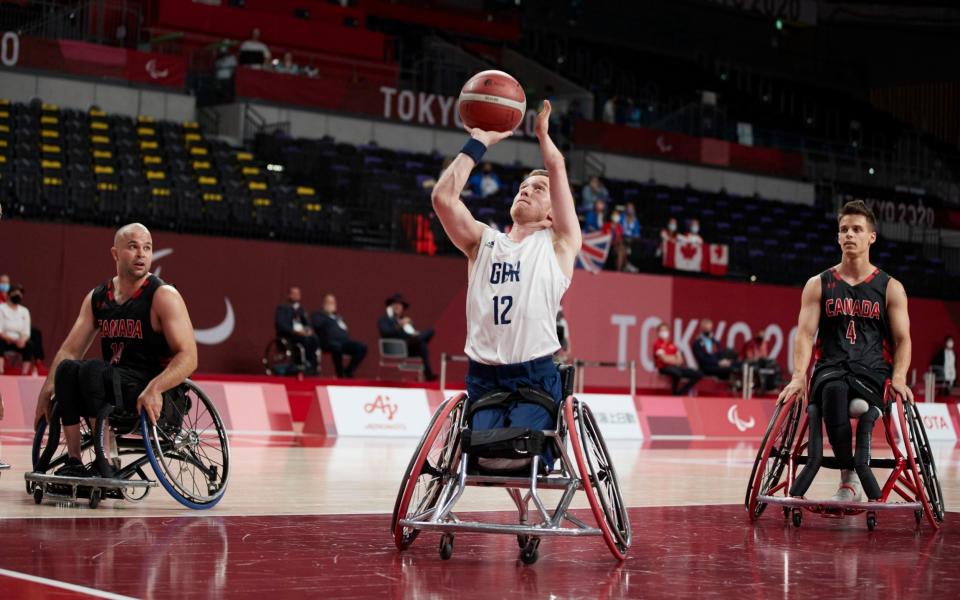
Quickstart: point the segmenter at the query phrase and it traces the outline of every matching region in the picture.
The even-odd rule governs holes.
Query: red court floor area
[[[108,593],[105,597],[172,598],[397,598],[669,598],[951,598],[960,587],[960,538],[955,527],[945,526],[935,533],[927,527],[916,528],[911,515],[884,515],[876,531],[868,533],[861,518],[834,520],[809,516],[798,530],[775,514],[766,514],[756,526],[748,524],[742,506],[733,505],[631,508],[635,542],[625,563],[614,562],[599,539],[548,539],[541,546],[541,560],[531,567],[521,564],[514,538],[479,534],[458,536],[451,561],[439,560],[436,534],[423,533],[409,550],[399,553],[392,544],[388,515],[191,516],[173,517],[75,518],[68,510],[51,519],[18,518],[0,521],[4,573],[16,574],[0,576],[0,597],[82,597],[86,594],[45,585],[45,579]],[[23,575],[44,579],[25,582]],[[947,516],[948,524],[959,517],[954,513]]]

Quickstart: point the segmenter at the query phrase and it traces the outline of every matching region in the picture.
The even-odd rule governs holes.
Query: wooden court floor
[[[29,461],[29,434],[0,435],[0,456],[14,467],[0,476],[0,598],[77,597],[198,598],[241,597],[418,598],[498,598],[523,592],[533,597],[580,598],[613,597],[834,597],[840,593],[864,598],[957,597],[960,585],[960,447],[937,445],[935,451],[948,513],[944,526],[934,534],[926,524],[916,527],[911,513],[883,513],[876,531],[867,532],[863,516],[830,520],[809,515],[798,530],[785,523],[779,511],[769,510],[757,524],[750,524],[741,503],[756,450],[754,443],[732,442],[693,447],[681,442],[646,447],[635,442],[609,442],[631,515],[635,541],[625,562],[616,563],[598,538],[544,540],[539,562],[529,567],[518,561],[516,541],[507,536],[472,534],[458,535],[452,560],[438,559],[436,534],[424,533],[407,552],[397,552],[388,528],[399,481],[417,440],[329,439],[299,436],[231,436],[232,473],[225,499],[211,511],[189,511],[158,489],[140,504],[106,500],[94,511],[83,505],[44,503],[37,507],[25,491],[23,473]],[[457,509],[497,521],[509,518],[510,500],[501,489],[469,489]],[[823,470],[809,497],[829,497],[835,488],[837,473]],[[579,496],[573,507],[584,510],[586,502]],[[591,518],[588,511],[576,510],[583,519]]]

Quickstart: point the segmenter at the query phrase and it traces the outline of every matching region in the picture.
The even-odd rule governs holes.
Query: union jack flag
[[[611,244],[612,234],[598,231],[582,235],[582,246],[580,252],[578,253],[575,266],[586,270],[592,273],[599,273],[602,269],[607,259]]]

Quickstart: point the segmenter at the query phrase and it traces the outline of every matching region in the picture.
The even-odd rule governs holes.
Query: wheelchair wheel
[[[466,396],[462,394],[456,397],[445,401],[434,414],[404,474],[393,511],[391,527],[398,549],[403,550],[409,547],[416,538],[420,530],[399,525],[400,520],[422,516],[434,509],[444,485],[455,472],[459,457],[459,429]]]
[[[758,496],[770,494],[779,483],[783,473],[789,462],[800,420],[803,402],[800,397],[796,396],[777,406],[762,440],[748,483],[745,499],[745,506],[752,520],[759,519],[766,507],[766,503],[758,502]]]
[[[302,370],[288,343],[284,340],[280,338],[276,338],[270,341],[264,351],[263,357],[261,362],[267,375],[290,375]]]
[[[140,420],[147,456],[160,483],[178,502],[191,509],[207,509],[213,507],[222,499],[229,477],[229,445],[224,425],[213,403],[196,384],[187,379],[177,393],[165,395],[162,416],[156,425],[149,423],[145,413],[141,413]]]
[[[589,407],[570,396],[565,402],[564,411],[569,437],[584,489],[593,513],[611,552],[618,560],[623,560],[631,542],[632,536],[629,520],[614,467],[605,443]]]
[[[933,456],[919,410],[914,403],[902,402],[906,427],[901,429],[909,436],[908,452],[912,450],[912,456],[909,456],[915,479],[918,483],[918,496],[924,506],[924,510],[931,525],[936,529],[943,520],[945,512],[942,492]]]

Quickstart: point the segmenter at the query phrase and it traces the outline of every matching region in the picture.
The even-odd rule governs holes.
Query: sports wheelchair
[[[891,394],[889,380],[884,389],[886,407],[882,415],[885,436],[893,456],[889,458],[871,458],[868,466],[873,469],[892,469],[881,490],[881,497],[878,501],[862,502],[845,502],[829,500],[812,500],[788,495],[797,474],[797,468],[811,461],[811,454],[827,469],[840,469],[835,457],[822,455],[822,448],[810,448],[807,434],[810,427],[822,427],[818,413],[815,423],[809,419],[807,399],[794,395],[777,406],[761,443],[749,480],[744,504],[751,521],[757,521],[769,504],[781,506],[785,519],[791,519],[794,527],[800,527],[804,510],[826,517],[840,518],[866,513],[866,525],[871,532],[876,528],[878,512],[896,510],[913,511],[917,525],[925,518],[935,531],[944,518],[944,503],[933,455],[920,414],[915,404],[904,401],[899,394]],[[898,443],[894,419],[898,423],[902,445]],[[903,501],[895,501],[890,497],[894,493]]]
[[[51,410],[51,423],[42,418],[34,438],[32,450],[33,471],[25,474],[27,492],[39,505],[44,497],[75,502],[85,498],[93,509],[105,498],[141,502],[158,482],[178,502],[191,509],[209,509],[222,499],[229,477],[229,444],[224,425],[213,403],[195,383],[189,380],[163,394],[163,408],[157,424],[151,424],[143,411],[140,416],[106,405],[95,418],[92,432],[87,419],[81,419],[81,451],[84,465],[95,472],[113,471],[113,477],[66,477],[54,473],[68,458],[65,441],[61,435],[60,410],[54,398]],[[149,463],[157,479],[152,481],[143,469]],[[109,456],[103,447],[104,436],[110,436]],[[109,426],[104,425],[109,416]]]
[[[565,401],[559,406],[550,398],[531,389],[489,394],[469,405],[463,393],[445,401],[436,411],[407,468],[400,486],[390,526],[399,550],[407,549],[424,529],[442,532],[439,549],[440,557],[446,561],[452,556],[454,537],[459,531],[516,535],[520,550],[520,559],[526,564],[536,563],[541,538],[547,536],[602,536],[615,559],[623,560],[631,543],[631,528],[616,472],[596,421],[588,406],[572,396],[573,367],[562,367]],[[555,418],[556,429],[541,431],[523,430],[511,440],[507,440],[518,428],[470,431],[472,414],[479,408],[489,408],[495,404],[508,405],[514,402],[530,402],[550,408]],[[518,523],[508,524],[462,521],[453,510],[466,487],[504,487],[518,511]],[[591,527],[567,511],[578,489],[585,493],[598,527]],[[484,459],[526,460],[528,464],[508,471],[484,467]],[[539,495],[542,489],[563,490],[556,507],[550,512]],[[551,452],[559,466],[555,470],[540,459],[544,450]],[[498,442],[490,442],[497,432],[508,433]],[[531,515],[530,501],[536,510]]]

